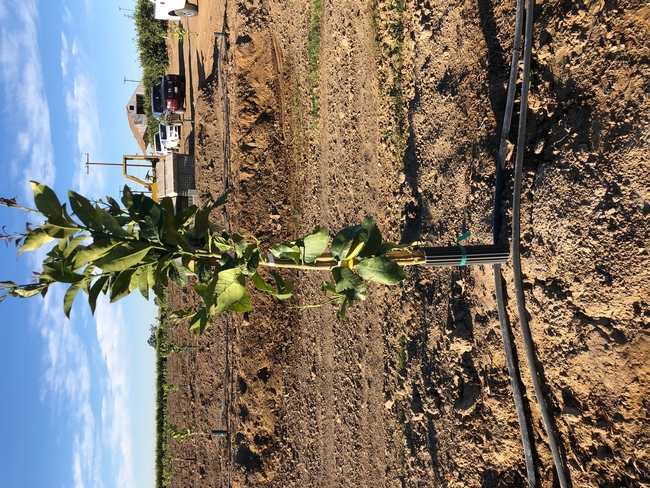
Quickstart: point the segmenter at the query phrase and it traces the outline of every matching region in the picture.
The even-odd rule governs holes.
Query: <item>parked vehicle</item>
[[[161,20],[173,20],[177,21],[184,17],[192,17],[198,15],[198,7],[194,4],[190,3],[185,0],[150,0],[154,5],[154,18]]]
[[[185,79],[182,75],[169,74],[163,76],[160,83],[155,84],[152,88],[151,97],[151,101],[153,116],[157,119],[170,116],[173,114],[185,114]]]
[[[165,156],[170,153],[169,152],[163,145],[159,133],[155,133],[154,138],[153,147],[153,151],[155,155]]]
[[[180,126],[174,125],[168,125],[161,123],[159,125],[159,137],[162,147],[170,151],[178,151],[180,146]]]

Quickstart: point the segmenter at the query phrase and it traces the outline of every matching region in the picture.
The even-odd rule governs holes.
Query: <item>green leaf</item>
[[[401,266],[393,260],[381,256],[363,260],[356,266],[356,270],[364,279],[387,285],[395,285],[405,279],[406,275]]]
[[[124,241],[116,240],[108,238],[97,239],[97,240],[88,246],[78,251],[72,259],[73,266],[77,269],[92,262],[96,262],[100,258],[104,256],[117,246],[124,243]]]
[[[216,287],[219,280],[219,275],[215,274],[212,279],[208,284],[202,296],[203,296],[205,304],[206,309],[206,313],[210,316],[214,315],[213,311],[215,306],[216,301],[215,292]]]
[[[329,238],[328,229],[325,227],[317,226],[312,233],[302,239],[303,246],[302,253],[302,258],[305,263],[312,263],[325,252],[329,243]]]
[[[343,299],[341,302],[341,306],[339,312],[339,316],[341,320],[345,319],[346,314],[346,310],[348,302],[347,300]]]
[[[109,295],[111,303],[115,302],[128,295],[132,291],[130,286],[132,277],[135,271],[134,269],[128,269],[117,274],[111,281]]]
[[[146,215],[139,221],[140,229],[140,233],[141,237],[153,242],[160,242],[161,238],[162,225],[158,224],[164,224],[163,220],[160,216],[160,209],[155,209],[158,211],[158,215],[154,210],[154,215]]]
[[[212,265],[208,259],[196,259],[194,262],[194,272],[198,278],[201,283],[205,283],[209,282],[213,275],[212,270]]]
[[[103,232],[103,226],[101,220],[98,216],[98,213],[96,207],[92,205],[90,201],[84,197],[71,190],[68,190],[68,198],[70,202],[71,208],[74,213],[83,224],[92,229],[99,232]]]
[[[293,294],[294,289],[292,284],[289,282],[285,282],[281,276],[274,270],[269,270],[270,273],[276,283],[278,289],[277,298],[282,299],[286,299],[290,298]]]
[[[90,237],[89,235],[84,233],[76,236],[65,244],[63,251],[63,257],[67,259],[74,252],[78,249],[79,245]],[[81,249],[86,249],[83,245]]]
[[[144,280],[146,281],[146,266],[139,266],[135,268],[129,286],[129,292],[133,291],[140,288],[141,281],[143,276],[145,277]]]
[[[208,285],[199,283],[194,285],[194,290],[201,298],[205,298],[206,290],[207,292]]]
[[[82,229],[75,224],[69,222],[63,217],[59,215],[52,215],[40,228],[51,237],[59,239],[71,237]]]
[[[222,254],[221,258],[218,263],[219,267],[217,271],[217,273],[221,271],[222,270],[235,268],[235,263],[233,257],[229,254]]]
[[[335,236],[332,242],[331,249],[332,254],[339,260],[342,261],[353,257],[360,252],[368,237],[368,232],[363,226],[359,225],[344,228]]]
[[[45,216],[49,218],[53,216],[62,216],[62,208],[59,200],[54,191],[45,185],[32,181],[30,182],[34,197],[35,205],[39,211]]]
[[[214,209],[227,203],[228,196],[233,190],[229,188],[223,194],[218,197],[216,201],[212,204],[212,209]]]
[[[366,217],[361,224],[368,232],[367,239],[363,248],[358,254],[359,258],[363,258],[375,255],[380,249],[382,242],[382,236],[374,218],[370,217]]]
[[[153,290],[156,283],[156,272],[157,266],[151,265],[150,264],[147,268],[147,281],[148,287]]]
[[[256,244],[249,244],[244,251],[240,257],[239,266],[242,272],[246,275],[253,275],[256,271],[260,261],[260,255],[259,250]]]
[[[235,243],[235,251],[237,258],[241,259],[248,248],[253,245],[243,240],[241,240]]]
[[[174,310],[169,313],[172,319],[176,322],[178,322],[182,320],[190,317],[194,315],[196,312],[192,310],[184,309],[180,309],[178,310]]]
[[[123,271],[141,262],[151,248],[147,242],[135,241],[133,242],[123,242],[118,246],[114,248],[105,255],[95,261],[95,265],[108,272],[115,271]]]
[[[70,314],[73,302],[78,293],[81,288],[81,285],[77,283],[70,285],[64,296],[63,310],[66,316],[70,319]]]
[[[220,236],[209,236],[207,240],[208,246],[207,244],[206,249],[211,253],[216,251],[221,252],[225,252],[231,250],[232,246],[228,242],[227,240]]]
[[[208,308],[208,315],[217,314],[233,309],[233,307],[244,306],[247,294],[245,286],[245,278],[240,269],[236,268],[223,270],[218,273],[214,287],[214,293],[210,297],[206,291],[206,308]]]
[[[15,285],[9,289],[8,288],[8,293],[12,296],[24,298],[28,298],[36,295],[43,292],[43,290],[46,290],[49,285],[48,283],[37,283],[39,284],[19,285]]]
[[[300,264],[300,260],[302,254],[299,247],[297,245],[290,243],[282,243],[271,249],[271,253],[278,259],[286,259],[294,261],[296,264]]]
[[[49,257],[43,261],[45,262],[60,261],[63,261],[63,252],[59,246],[57,245],[58,246],[53,246],[47,254],[45,255]],[[59,242],[61,241],[60,239]]]
[[[109,196],[106,196],[107,200],[109,204],[110,205],[108,210],[111,214],[111,215],[115,217],[123,215],[123,210],[115,199]]]
[[[207,328],[208,324],[208,320],[207,313],[205,308],[201,308],[190,320],[190,326],[189,330],[194,332],[200,335],[204,333]]]
[[[18,257],[23,251],[29,251],[37,249],[44,244],[55,239],[46,233],[39,227],[37,227],[28,234],[20,248],[17,253]]]
[[[170,280],[177,286],[182,287],[187,284],[187,271],[184,267],[180,265],[173,259],[170,263],[169,272],[168,270]]]
[[[198,210],[198,207],[195,205],[191,205],[175,215],[174,223],[177,229],[188,226],[192,221],[195,217]]]
[[[133,204],[128,209],[129,213],[135,220],[139,220],[146,215],[154,215],[155,209],[160,211],[156,213],[156,217],[162,217],[162,213],[160,213],[161,207],[166,203],[170,203],[172,208],[172,214],[173,212],[173,203],[171,202],[171,198],[167,197],[164,198],[158,203],[148,196],[142,193],[132,194]]]
[[[168,279],[167,270],[170,265],[170,261],[172,257],[172,254],[167,254],[160,257],[154,272],[153,281],[153,285],[150,284],[156,293],[157,294],[161,287],[167,287],[168,283]]]
[[[127,210],[129,210],[132,206],[133,208],[133,195],[128,185],[125,185],[123,189],[122,194],[121,200]]]
[[[276,290],[263,279],[258,273],[254,273],[251,277],[252,282],[259,291],[265,292],[274,296],[278,296]]]
[[[96,307],[96,303],[98,296],[100,292],[105,290],[108,283],[109,276],[99,276],[89,289],[88,298],[89,305],[91,309],[91,313],[94,314]]]
[[[171,245],[189,252],[193,252],[197,249],[190,245],[190,244],[184,236],[180,234],[174,224],[175,221],[173,203],[170,198],[165,197],[161,202],[160,208],[163,210],[164,216],[161,214],[159,222],[161,227],[160,234],[160,239],[164,244]],[[158,225],[158,221],[154,220],[154,224]]]
[[[329,292],[333,294],[337,294],[335,285],[329,282],[325,281],[323,281],[322,286],[322,291],[325,296]]]
[[[209,202],[208,202],[202,206],[195,212],[194,221],[194,228],[195,234],[198,238],[203,236],[207,237],[210,225],[209,219],[209,215],[211,210],[211,206]]]
[[[58,261],[43,263],[43,274],[48,275],[53,280],[62,283],[70,283],[68,284],[76,283],[84,279],[84,275],[74,273],[70,268],[65,266],[62,262]]]
[[[350,269],[345,267],[332,268],[332,273],[336,283],[336,293],[344,293],[349,298],[355,300],[365,300],[366,296],[366,285],[362,278]]]
[[[149,276],[153,267],[151,264],[141,268],[138,268],[142,270],[138,277],[138,287],[140,292],[143,297],[147,300],[149,299]]]
[[[231,306],[230,310],[234,312],[242,313],[250,311],[252,307],[251,301],[249,293],[245,290],[243,295],[239,301]]]
[[[279,290],[277,290],[263,279],[259,273],[251,274],[251,280],[257,289],[280,299],[287,299],[291,297],[293,293],[293,286],[289,283],[285,283],[281,276],[273,271],[270,272]]]
[[[114,236],[121,237],[128,237],[132,235],[125,230],[116,218],[107,211],[99,208],[97,210],[98,215],[101,220],[101,223],[108,232]]]

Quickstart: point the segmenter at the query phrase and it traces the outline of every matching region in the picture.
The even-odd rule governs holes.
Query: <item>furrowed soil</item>
[[[379,1],[323,0],[320,16],[320,53],[316,76],[310,68],[308,42],[314,19],[313,4],[304,0],[198,0],[199,16],[182,22],[190,34],[170,44],[171,70],[187,76],[189,110],[183,152],[194,153],[199,200],[215,199],[226,187],[233,189],[225,215],[214,216],[235,231],[257,235],[265,247],[303,235],[322,223],[333,233],[372,214],[388,240],[450,247],[469,229],[468,244],[492,244],[492,214],[496,159],[504,109],[515,16],[515,4],[496,0],[433,2],[427,0]],[[524,456],[503,349],[491,266],[407,269],[408,279],[396,288],[369,284],[368,300],[340,320],[334,306],[303,310],[294,306],[322,302],[321,283],[328,274],[296,272],[285,274],[296,286],[295,298],[279,303],[253,292],[254,310],[245,315],[218,317],[203,337],[192,336],[182,321],[171,333],[175,342],[196,346],[169,359],[170,383],[183,387],[169,394],[170,423],[198,431],[229,430],[228,437],[196,435],[181,443],[170,439],[174,487],[425,487],[525,487]],[[648,253],[650,246],[650,4],[641,0],[555,1],[536,4],[521,214],[523,287],[545,396],[571,487],[650,487],[650,277]],[[514,341],[525,388],[540,487],[559,486],[526,361],[516,311],[511,262],[502,268]],[[514,157],[507,159],[501,239],[509,241]],[[170,291],[170,308],[192,308],[199,303],[191,288]],[[516,142],[516,116],[508,139]]]

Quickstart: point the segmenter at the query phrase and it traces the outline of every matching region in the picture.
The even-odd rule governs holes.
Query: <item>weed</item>
[[[379,76],[382,87],[389,100],[388,110],[391,121],[391,130],[382,133],[382,140],[391,144],[395,158],[400,160],[406,147],[405,132],[407,117],[404,98],[402,94],[404,57],[403,50],[404,46],[405,28],[403,18],[406,6],[406,0],[372,0],[371,6],[373,13],[371,21],[371,28],[375,35],[376,48],[379,55]]]
[[[193,38],[197,37],[200,34],[197,32],[191,32],[186,30],[180,23],[172,22],[169,27],[169,32],[172,37],[178,40],[182,40],[186,37]]]
[[[405,423],[406,419],[406,415],[404,409],[400,408],[397,412],[397,419],[398,423],[402,425]]]

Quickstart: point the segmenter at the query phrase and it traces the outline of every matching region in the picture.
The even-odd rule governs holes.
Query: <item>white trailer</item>
[[[154,15],[156,19],[163,20],[179,20],[183,17],[192,17],[198,14],[198,6],[185,0],[150,0],[154,5]]]

